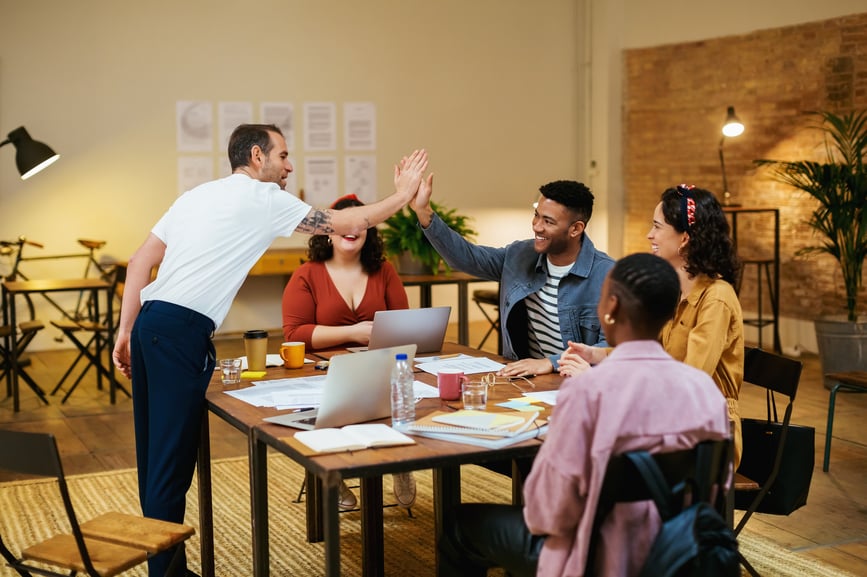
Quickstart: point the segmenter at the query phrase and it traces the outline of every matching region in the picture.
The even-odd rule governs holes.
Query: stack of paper
[[[441,440],[494,448],[505,447],[543,434],[548,429],[545,419],[538,419],[536,413],[525,415],[503,412],[465,411],[451,413],[437,411],[414,422],[407,430],[411,434]]]

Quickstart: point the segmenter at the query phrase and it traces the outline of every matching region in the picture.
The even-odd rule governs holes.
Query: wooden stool
[[[849,372],[829,373],[825,375],[827,379],[835,382],[830,391],[825,447],[823,465],[823,472],[828,472],[832,434],[836,395],[840,389],[851,392],[867,393],[867,372],[861,371],[847,371]]]

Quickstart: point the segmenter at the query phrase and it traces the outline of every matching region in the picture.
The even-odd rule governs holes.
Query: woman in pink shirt
[[[524,506],[469,504],[459,506],[454,524],[444,528],[438,574],[442,576],[485,576],[488,567],[503,567],[512,577],[604,575],[608,577],[630,577],[638,575],[661,523],[652,501],[621,504],[603,521],[596,557],[588,562],[588,548],[598,496],[610,456],[641,449],[654,453],[687,449],[704,440],[729,438],[729,424],[725,399],[707,374],[671,358],[656,339],[661,328],[673,314],[681,293],[675,269],[658,256],[635,253],[618,261],[604,283],[597,313],[606,324],[606,336],[615,349],[602,362],[579,375],[565,380],[558,394],[548,435],[536,458],[524,488]]]

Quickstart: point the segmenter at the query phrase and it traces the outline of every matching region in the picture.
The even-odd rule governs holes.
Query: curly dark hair
[[[659,332],[665,324],[674,314],[680,298],[680,287],[678,277],[674,269],[666,260],[649,253],[636,253],[619,259],[609,273],[609,285],[611,293],[617,296],[622,304],[625,313],[636,327],[643,328],[654,334]]]
[[[721,206],[712,193],[703,189],[680,186],[666,189],[661,196],[662,210],[666,222],[680,233],[686,232],[689,236],[689,242],[684,251],[685,269],[689,275],[705,274],[712,278],[721,278],[733,285],[741,265],[734,249],[730,233],[729,225]],[[694,222],[689,225],[682,215],[682,198],[691,198],[695,201]]]
[[[380,269],[385,259],[382,239],[379,235],[376,227],[368,228],[365,242],[360,253],[360,257],[363,270],[368,274],[373,274]],[[308,257],[311,262],[325,262],[333,258],[333,247],[328,235],[312,235],[308,241]],[[334,203],[330,208],[337,210],[355,206],[365,206],[362,202],[354,198],[343,198]]]
[[[567,207],[575,216],[576,220],[583,221],[586,225],[591,218],[594,201],[594,197],[588,187],[582,183],[574,181],[561,180],[548,183],[540,187],[540,193],[545,197]]]

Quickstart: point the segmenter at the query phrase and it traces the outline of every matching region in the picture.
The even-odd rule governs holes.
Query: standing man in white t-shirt
[[[338,211],[315,209],[283,190],[292,167],[284,137],[275,125],[249,125],[238,126],[229,139],[228,153],[233,175],[198,186],[179,197],[153,228],[129,262],[117,339],[113,354],[114,363],[132,382],[140,500],[144,516],[180,523],[184,519],[185,496],[191,484],[196,461],[201,420],[205,409],[205,393],[216,364],[212,336],[224,319],[247,273],[277,237],[299,232],[310,234],[358,234],[394,214],[414,198],[427,165],[426,151],[415,151],[395,169],[395,193],[377,203]],[[170,565],[170,552],[149,559],[149,577],[162,577]],[[152,269],[160,266],[156,279],[150,283]]]

